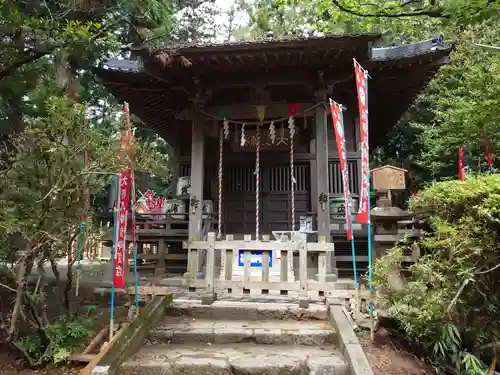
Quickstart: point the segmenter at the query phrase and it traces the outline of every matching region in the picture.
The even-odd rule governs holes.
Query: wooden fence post
[[[216,234],[213,232],[209,232],[207,238],[208,242],[207,257],[205,275],[205,285],[206,283],[205,293],[202,297],[202,305],[210,305],[216,300],[215,283],[215,248]]]
[[[307,276],[307,241],[301,241],[299,249],[299,281],[300,285],[299,300],[299,308],[308,308],[309,306],[308,288],[307,285],[308,281]]]
[[[159,239],[158,244],[158,248],[157,259],[154,271],[154,277],[161,277],[165,272],[165,257],[167,253],[167,245],[164,239]]]
[[[221,276],[221,280],[231,280],[232,278],[233,262],[234,253],[233,252],[233,248],[230,248],[226,249],[222,249],[221,262],[223,261],[224,265],[221,264]],[[230,242],[234,239],[233,235],[226,235],[226,242]]]

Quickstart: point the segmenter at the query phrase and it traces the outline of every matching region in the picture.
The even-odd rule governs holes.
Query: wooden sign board
[[[385,191],[392,190],[404,190],[406,187],[406,176],[407,170],[388,165],[371,170],[372,178],[372,182],[371,187],[375,190]]]

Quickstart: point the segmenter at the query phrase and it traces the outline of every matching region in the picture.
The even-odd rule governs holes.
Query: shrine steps
[[[350,367],[336,344],[338,338],[336,329],[329,321],[329,306],[312,304],[306,309],[299,308],[297,304],[275,303],[259,303],[228,301],[217,301],[209,306],[191,300],[174,302],[164,318],[150,331],[145,343],[135,355],[121,365],[120,375],[206,375],[210,374],[219,375],[351,375]]]
[[[310,346],[333,345],[334,341],[334,332],[327,321],[289,321],[271,320],[265,321],[231,320],[199,319],[187,317],[166,317],[155,329],[150,332],[149,339],[150,343],[159,344],[165,343],[174,344],[207,343],[216,344],[249,343],[267,345],[306,345]]]
[[[220,344],[210,345],[198,343],[189,345],[160,345],[143,347],[133,358],[121,366],[120,375],[288,375],[304,375],[308,374],[321,375],[348,375],[348,368],[340,354],[330,347],[316,347],[286,346],[243,344]]]

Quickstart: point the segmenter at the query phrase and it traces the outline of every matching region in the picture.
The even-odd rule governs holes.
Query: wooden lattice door
[[[228,167],[225,172],[224,213],[224,233],[250,234],[255,232],[256,213],[255,208],[255,178],[253,166]],[[274,230],[291,230],[291,224],[290,168],[286,165],[268,166],[264,164],[261,169],[260,230],[262,234],[269,234]],[[295,199],[295,211],[296,229],[298,229],[299,218],[310,210],[310,173],[308,164],[295,165],[296,190]]]

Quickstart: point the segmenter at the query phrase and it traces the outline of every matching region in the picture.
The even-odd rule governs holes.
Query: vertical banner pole
[[[356,265],[354,236],[352,230],[352,219],[350,205],[351,196],[350,195],[349,178],[347,164],[347,155],[345,143],[345,132],[343,120],[343,113],[342,106],[330,99],[330,105],[333,121],[334,130],[336,139],[338,153],[340,161],[340,165],[342,176],[344,198],[347,239],[351,241],[351,245],[353,266],[354,285],[357,291],[358,286]]]
[[[368,223],[368,246],[369,268],[369,283],[370,299],[369,310],[371,325],[371,330],[370,334],[372,343],[374,341],[375,327],[373,305],[373,275],[372,242],[371,219],[370,189],[371,182],[370,180],[370,176],[368,173],[367,184],[367,203],[368,211],[367,209]],[[366,109],[367,107],[366,116],[366,122],[368,125],[368,72],[365,71],[366,77]],[[369,160],[369,154],[367,154],[368,162]],[[368,138],[368,132],[367,134],[367,140]]]
[[[137,261],[137,251],[136,226],[135,213],[136,195],[135,188],[136,190],[135,179],[135,172],[133,168],[131,170],[131,224],[132,226],[131,231],[133,246],[133,260],[134,264],[133,275],[134,279],[135,299],[136,314],[140,313],[139,312],[139,299],[138,286],[139,282],[138,278]]]
[[[348,223],[348,227],[351,231],[350,238],[351,236],[351,251],[353,268],[354,286],[356,294],[359,298],[358,288],[359,286],[357,278],[356,252],[355,248],[355,244],[354,233],[352,229],[352,216],[350,202],[351,204],[351,196],[349,180],[349,171],[347,165],[347,152],[345,147],[344,150],[345,170],[347,185],[347,197],[346,212]],[[342,124],[343,134],[345,134],[345,127],[343,117],[343,111],[341,106],[340,111],[341,120]],[[356,312],[360,306],[360,301],[358,297]]]
[[[121,191],[120,187],[119,174],[115,178],[116,198],[113,215],[114,216],[113,237],[113,243],[111,255],[112,279],[111,295],[110,300],[110,318],[109,337],[110,342],[113,338],[114,318],[115,296],[115,267],[116,247],[118,243],[118,213],[120,209],[120,197]]]
[[[356,295],[358,295],[358,286],[359,288],[358,279],[358,271],[356,265],[356,246],[354,240],[354,232],[352,229],[352,216],[350,202],[351,204],[351,188],[349,182],[349,169],[347,166],[347,150],[348,149],[344,148],[344,159],[346,164],[345,169],[346,178],[347,182],[347,204],[346,208],[347,220],[350,222],[347,224],[348,228],[351,228],[351,246],[352,268],[354,276],[354,288],[356,291]],[[342,124],[342,128],[345,135],[344,117],[344,113],[340,107],[340,113]],[[357,310],[359,309],[361,301],[358,300],[357,303],[358,303]]]
[[[138,286],[139,282],[138,278],[137,261],[137,246],[135,213],[136,195],[136,186],[134,165],[135,161],[128,154],[130,169],[130,198],[131,220],[131,226],[132,246],[134,267],[133,272],[135,295],[135,302],[136,314],[139,314],[139,303]],[[124,103],[124,111],[127,128],[127,135],[128,139],[127,144],[127,152],[134,137],[131,125],[129,107],[128,103]],[[128,263],[124,266],[129,268]]]
[[[363,69],[357,61],[353,58],[354,62],[355,76],[359,111],[361,142],[362,176],[362,182],[361,186],[359,210],[357,218],[358,222],[362,224],[367,224],[368,236],[368,253],[369,285],[370,295],[369,312],[371,324],[371,340],[374,341],[374,325],[373,302],[373,275],[372,270],[373,266],[372,251],[372,240],[370,202],[370,184],[369,161],[369,151],[368,104],[368,80],[369,76],[367,71]]]

